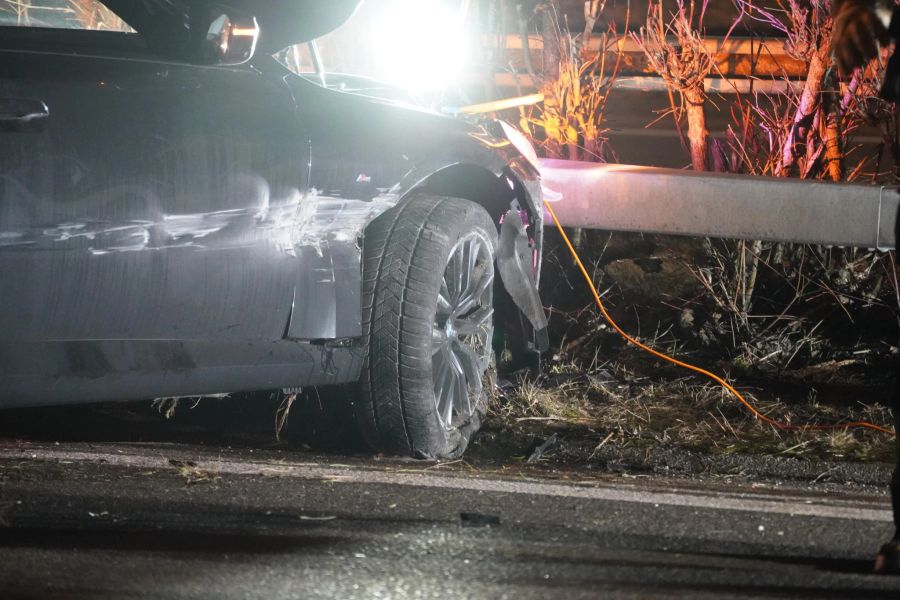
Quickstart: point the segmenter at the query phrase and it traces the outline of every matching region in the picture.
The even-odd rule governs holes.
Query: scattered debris
[[[218,477],[207,471],[200,469],[195,461],[183,461],[175,459],[169,459],[168,463],[178,469],[179,473],[185,478],[188,485],[211,482],[217,480]]]
[[[318,478],[320,481],[328,483],[337,483],[347,481],[351,481],[352,477],[349,475],[332,475],[330,476]]]
[[[589,459],[593,459],[596,454],[612,439],[615,434],[614,432],[610,433],[595,447],[590,456]]]
[[[554,448],[558,443],[558,435],[555,432],[542,443],[535,448],[527,459],[526,463],[534,463],[541,459],[546,453]]]
[[[153,400],[151,405],[155,409],[168,420],[173,417],[179,403],[179,398],[158,398]]]
[[[276,412],[275,421],[275,436],[277,441],[281,441],[281,433],[288,421],[288,417],[292,406],[297,398],[297,392],[294,393],[286,394]]]
[[[196,409],[202,399],[221,399],[229,397],[230,394],[214,394],[210,395],[189,397],[173,397],[157,398],[152,401],[151,406],[159,411],[167,420],[173,418],[181,400],[193,400],[190,410]]]
[[[835,360],[831,360],[819,363],[798,369],[784,371],[782,375],[795,379],[806,379],[814,377],[820,377],[834,374],[843,369],[849,367],[863,365],[863,361],[855,359]]]

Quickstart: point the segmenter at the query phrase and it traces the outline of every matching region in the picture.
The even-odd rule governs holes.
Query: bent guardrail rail
[[[895,233],[900,195],[897,188],[859,184],[839,184],[816,181],[697,172],[636,166],[601,164],[549,159],[541,159],[540,166],[545,194],[563,225],[580,228],[771,241],[794,242],[888,250],[895,248]]]

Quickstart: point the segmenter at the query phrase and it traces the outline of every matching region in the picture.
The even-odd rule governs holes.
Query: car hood
[[[176,40],[183,35],[192,7],[207,5],[221,6],[223,10],[256,17],[261,30],[258,51],[271,54],[292,45],[309,41],[332,31],[348,20],[360,5],[362,0],[222,0],[214,3],[197,0],[100,0],[138,32],[152,35],[158,38],[167,34]]]

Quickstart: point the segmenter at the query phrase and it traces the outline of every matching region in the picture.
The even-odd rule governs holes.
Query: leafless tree
[[[707,126],[705,81],[715,67],[714,57],[708,52],[703,35],[703,23],[707,2],[697,3],[693,0],[686,4],[683,0],[677,0],[677,7],[668,19],[665,15],[661,2],[650,2],[645,26],[633,37],[644,52],[652,69],[662,78],[668,88],[680,95],[687,120],[690,151],[693,168],[698,171],[707,171],[709,167],[709,132]]]

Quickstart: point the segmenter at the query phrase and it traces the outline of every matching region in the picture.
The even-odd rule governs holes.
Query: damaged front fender
[[[535,263],[535,254],[529,242],[527,231],[520,215],[517,211],[511,210],[504,217],[501,227],[497,263],[502,282],[507,292],[534,329],[534,351],[543,352],[549,348],[548,321],[539,294]]]

